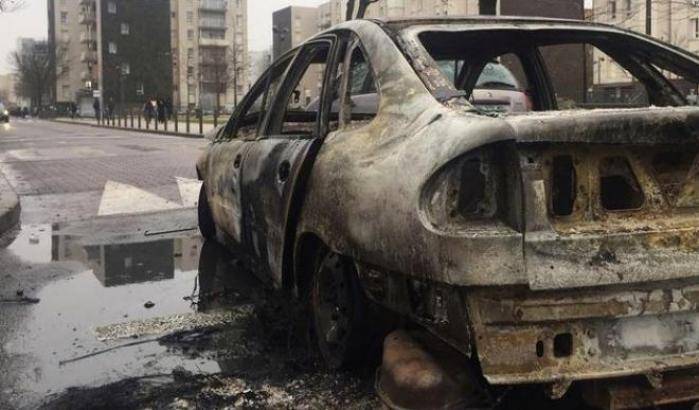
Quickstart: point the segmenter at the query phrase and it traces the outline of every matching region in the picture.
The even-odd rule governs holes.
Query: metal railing
[[[227,120],[227,116],[215,111],[210,115],[204,115],[198,110],[187,110],[183,112],[175,111],[166,115],[147,115],[141,110],[132,109],[114,113],[104,112],[101,117],[94,120],[98,125],[108,127],[130,130],[137,130],[203,137],[205,133],[216,128]]]

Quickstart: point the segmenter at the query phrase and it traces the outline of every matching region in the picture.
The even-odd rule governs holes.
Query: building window
[[[632,17],[632,0],[625,0],[625,7],[626,17],[628,18]]]
[[[122,75],[129,75],[130,73],[130,64],[126,62],[125,62],[121,64],[121,71]]]
[[[192,30],[188,30],[187,33],[187,39],[189,40],[193,40],[194,38],[194,31]]]
[[[67,24],[68,20],[68,13],[66,12],[61,12],[60,15],[60,20],[62,24]]]
[[[124,35],[129,35],[130,33],[130,27],[128,23],[121,23],[121,34]]]
[[[699,18],[691,18],[690,21],[690,35],[691,35],[693,39],[699,39]]]
[[[194,13],[192,11],[188,11],[186,15],[186,19],[187,23],[193,23],[194,19]]]
[[[109,42],[108,45],[108,49],[110,54],[117,54],[118,49],[117,48],[117,44],[114,42]]]
[[[110,1],[107,6],[108,12],[108,13],[112,14],[116,14],[117,12],[117,6],[115,2],[114,1]]]
[[[608,15],[610,19],[614,20],[616,19],[617,7],[616,0],[612,0],[608,2]]]

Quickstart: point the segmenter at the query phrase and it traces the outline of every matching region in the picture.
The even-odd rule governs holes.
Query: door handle
[[[237,154],[234,160],[234,168],[239,169],[241,164],[242,158],[241,154]]]
[[[287,181],[290,175],[291,166],[289,162],[290,161],[284,160],[279,166],[278,171],[278,175],[279,181],[283,183]]]

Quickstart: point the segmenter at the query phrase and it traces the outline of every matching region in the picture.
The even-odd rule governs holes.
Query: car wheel
[[[366,327],[365,307],[364,296],[361,290],[354,264],[351,260],[333,252],[327,252],[319,257],[314,274],[311,292],[311,299],[313,322],[315,333],[320,352],[328,366],[334,369],[353,367],[362,362],[362,357],[370,340]]]
[[[216,235],[216,229],[206,193],[206,187],[202,184],[199,197],[198,206],[198,221],[199,229],[203,237],[207,239],[213,239]]]

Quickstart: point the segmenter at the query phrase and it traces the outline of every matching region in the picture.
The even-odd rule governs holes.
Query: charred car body
[[[329,363],[339,366],[349,361],[360,346],[363,296],[408,317],[477,363],[490,385],[537,384],[548,386],[552,397],[563,396],[572,382],[644,375],[658,391],[667,372],[699,366],[699,169],[699,109],[689,107],[669,77],[699,82],[699,59],[694,55],[647,37],[608,26],[561,20],[465,19],[350,21],[321,34],[279,59],[262,77],[226,125],[216,131],[209,149],[198,163],[198,174],[204,182],[200,199],[200,225],[204,236],[226,238],[258,259],[269,281],[311,301],[320,347]],[[640,86],[640,94],[624,109],[597,109],[584,100],[565,111],[546,57],[547,47],[580,46],[611,59]],[[509,66],[530,99],[532,112],[503,114],[484,111],[469,103],[483,68],[495,61]],[[314,110],[292,109],[293,93],[310,73],[321,73],[319,101]],[[356,103],[372,87],[378,98],[377,105]],[[459,69],[450,79],[439,66],[450,61]]]

